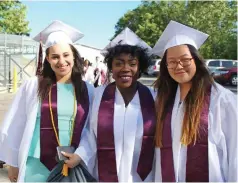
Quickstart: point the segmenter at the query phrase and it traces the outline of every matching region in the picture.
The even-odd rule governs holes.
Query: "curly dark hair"
[[[108,49],[104,59],[104,62],[107,64],[108,70],[110,73],[112,70],[112,63],[113,59],[121,54],[131,54],[132,57],[137,57],[139,62],[139,78],[141,77],[141,73],[142,73],[148,68],[149,64],[151,61],[151,59],[148,53],[148,50],[143,48],[139,46],[133,46],[126,44],[122,44],[124,45],[117,45]],[[109,73],[107,74],[109,75]]]

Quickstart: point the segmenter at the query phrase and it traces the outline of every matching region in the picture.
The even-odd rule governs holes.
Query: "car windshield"
[[[152,60],[150,63],[150,65],[155,65],[156,61],[157,60]]]

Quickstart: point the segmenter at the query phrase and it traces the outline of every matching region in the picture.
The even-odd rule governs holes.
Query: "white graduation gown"
[[[107,67],[104,63],[100,62],[99,62],[96,68],[97,69],[100,71],[98,73],[95,77],[95,81],[96,81],[98,77],[98,86],[100,86],[105,83],[102,83],[103,79],[101,72],[103,72],[107,78]]]
[[[19,168],[18,182],[24,182],[26,163],[27,158],[35,126],[36,119],[39,102],[37,94],[38,85],[38,81],[37,77],[34,77],[29,80],[23,83],[19,89],[1,125],[0,130],[0,160],[6,162],[6,164]],[[83,144],[87,143],[86,138],[82,138],[88,134],[90,129],[84,128],[81,137],[80,145],[78,149],[78,153],[85,150],[80,146],[86,146]],[[94,87],[88,84],[87,85],[90,101],[90,107],[89,114],[90,114]],[[86,126],[89,120],[89,115],[88,116],[85,125]]]
[[[127,107],[125,107],[125,104],[121,94],[117,88],[116,90],[114,108],[114,135],[117,170],[118,180],[121,182],[135,182],[142,181],[137,172],[137,167],[139,160],[140,153],[141,149],[143,132],[143,122],[138,91],[136,93],[134,97]],[[87,148],[85,146],[86,151],[83,156],[87,159],[83,159],[89,170],[97,179],[98,177],[98,169],[96,149],[97,147],[96,145],[98,116],[98,112],[103,92],[106,87],[105,85],[95,89],[95,91],[92,109],[90,124],[91,136],[89,144],[91,146]],[[147,182],[154,181],[154,164],[153,169],[145,180]],[[150,89],[153,97],[155,98],[154,90]],[[81,156],[82,158],[82,154],[78,153]],[[94,165],[96,161],[96,166]],[[86,157],[85,155],[89,155]]]
[[[83,75],[83,80],[86,81],[91,84],[94,84],[94,71],[93,67],[89,66],[88,67],[84,76]]]
[[[209,182],[238,182],[237,175],[237,154],[238,156],[237,147],[237,96],[227,89],[216,83],[217,89],[216,90],[213,86],[211,92],[211,97],[209,110],[208,123],[208,145],[209,167]],[[185,182],[186,178],[186,169],[187,147],[180,143],[181,132],[182,124],[184,113],[184,105],[183,103],[179,105],[180,97],[180,88],[178,87],[172,114],[171,126],[173,155],[174,166],[175,170],[175,175],[176,181]],[[162,181],[161,172],[161,168],[160,149],[156,147],[156,181]]]

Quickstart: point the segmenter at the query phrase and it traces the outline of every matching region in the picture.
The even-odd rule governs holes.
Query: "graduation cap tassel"
[[[62,174],[64,176],[68,176],[68,168],[67,164],[65,164],[63,165]]]
[[[36,75],[40,75],[42,70],[42,61],[43,57],[42,48],[42,43],[40,42],[39,48],[38,59],[38,63],[36,73]]]

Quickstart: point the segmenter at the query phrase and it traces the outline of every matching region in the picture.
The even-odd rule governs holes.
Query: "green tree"
[[[230,2],[224,1],[156,1],[143,1],[142,4],[135,9],[126,13],[123,17],[120,18],[115,27],[116,31],[114,37],[127,26],[131,29],[139,36],[151,46],[154,46],[157,41],[170,20],[174,20],[202,31],[210,35],[206,43],[201,47],[200,51],[205,58],[222,58],[237,59],[237,23],[236,25],[237,17],[237,1],[231,1]]]
[[[17,34],[27,34],[31,31],[30,30],[28,27],[29,22],[27,21],[26,20],[26,6],[21,3],[20,1],[4,0],[5,1],[0,1],[0,32],[4,33]]]

